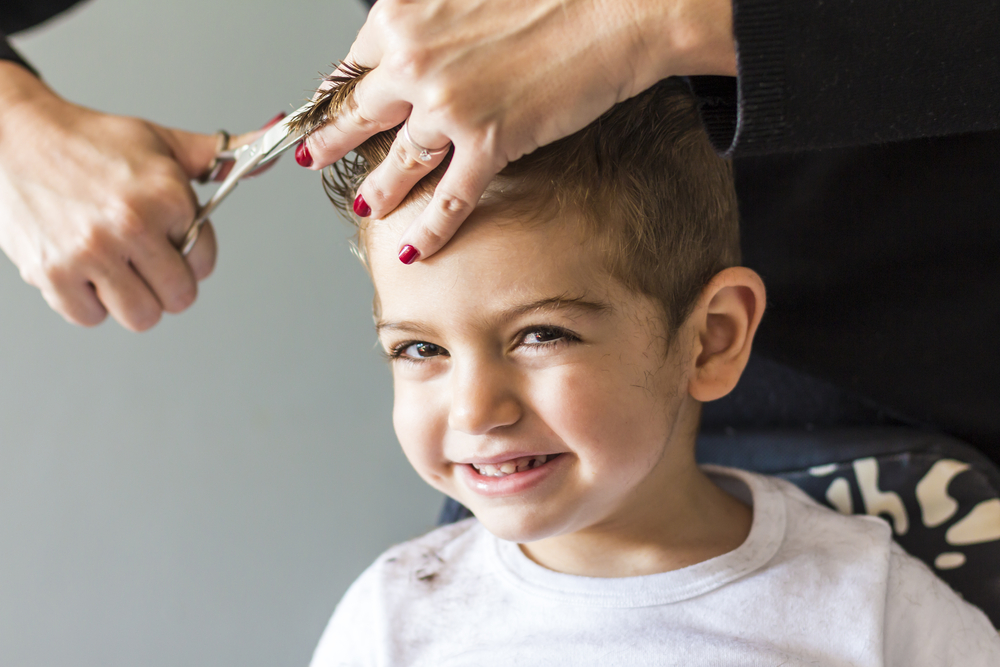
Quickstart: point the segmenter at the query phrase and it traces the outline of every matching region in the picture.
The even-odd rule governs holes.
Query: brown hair
[[[671,77],[632,98],[617,104],[595,121],[574,134],[543,147],[507,165],[493,181],[483,199],[499,203],[519,216],[552,218],[568,211],[578,214],[588,236],[603,249],[606,270],[627,287],[662,303],[669,334],[673,334],[690,313],[702,289],[717,272],[739,263],[738,213],[730,164],[716,154],[702,126],[693,94],[683,80]],[[366,220],[355,217],[351,206],[359,184],[387,156],[398,128],[375,135],[355,150],[355,156],[333,165],[324,175],[324,188],[339,210],[358,227],[362,253]],[[350,91],[366,71],[342,65],[340,75],[309,118],[298,119],[304,129],[316,128],[350,102]],[[448,158],[417,185],[408,197],[428,196],[448,165]]]

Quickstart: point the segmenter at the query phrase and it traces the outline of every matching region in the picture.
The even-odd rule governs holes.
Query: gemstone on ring
[[[401,131],[402,136],[405,141],[415,148],[419,150],[418,159],[423,162],[427,162],[431,161],[433,157],[447,152],[451,146],[450,142],[439,149],[432,149],[422,146],[414,141],[410,135],[408,128],[408,118],[403,124]]]

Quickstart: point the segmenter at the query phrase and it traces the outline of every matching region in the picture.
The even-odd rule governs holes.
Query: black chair
[[[698,442],[698,461],[755,471],[783,478],[797,485],[817,501],[844,513],[869,514],[884,517],[893,528],[895,539],[912,555],[922,560],[969,602],[976,605],[1000,628],[1000,470],[991,460],[961,441],[934,432],[902,427],[861,427],[808,431],[801,429],[744,429],[700,435]],[[448,524],[471,515],[467,509],[449,498],[438,520]]]

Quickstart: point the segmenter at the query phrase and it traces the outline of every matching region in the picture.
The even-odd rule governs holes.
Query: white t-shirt
[[[748,472],[705,466],[715,482],[753,506],[753,524],[747,540],[736,550],[680,570],[638,577],[592,578],[551,572],[528,559],[516,544],[497,539],[472,518],[389,549],[352,585],[337,608],[313,656],[312,667],[371,666],[616,666],[669,665],[917,667],[927,665],[1000,666],[1000,637],[983,612],[966,603],[922,563],[906,554],[892,539],[890,528],[878,518],[843,516],[819,505],[790,483]]]

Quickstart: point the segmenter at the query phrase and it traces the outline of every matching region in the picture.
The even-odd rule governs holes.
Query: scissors
[[[310,107],[314,103],[308,102],[269,129],[255,141],[231,151],[220,151],[217,157],[219,162],[234,161],[233,167],[220,186],[204,206],[200,208],[180,247],[182,254],[186,256],[196,243],[203,224],[219,205],[235,188],[242,178],[275,159],[304,138],[304,132],[294,132],[289,129],[289,123]]]

